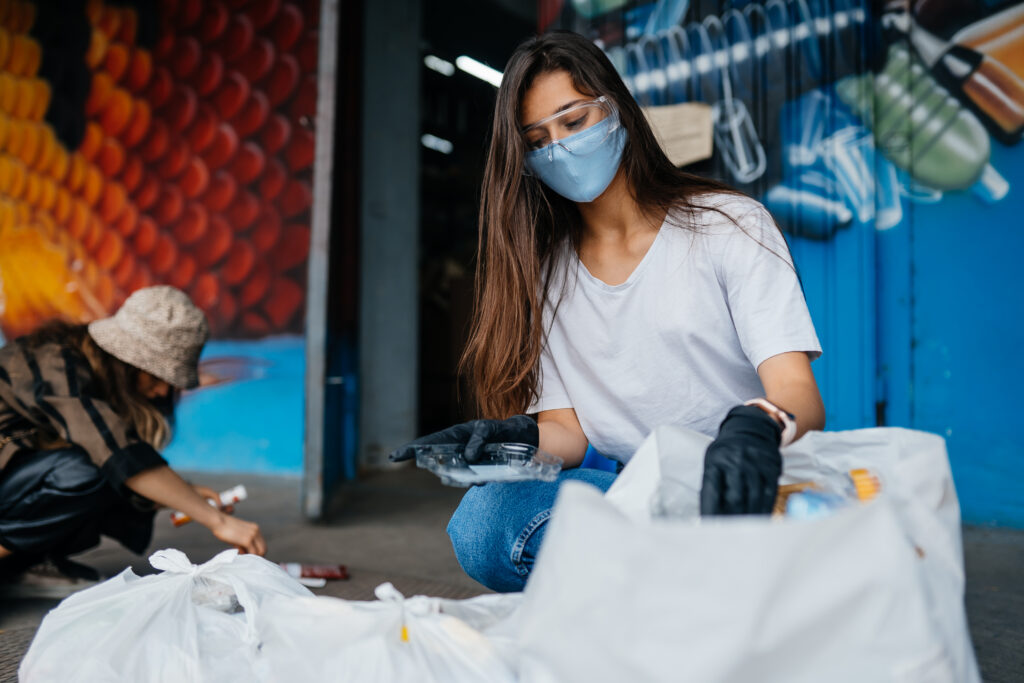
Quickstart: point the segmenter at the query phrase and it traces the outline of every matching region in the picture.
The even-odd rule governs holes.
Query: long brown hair
[[[696,204],[691,200],[702,193],[738,193],[722,183],[681,171],[672,165],[657,141],[643,113],[604,53],[589,40],[573,32],[557,31],[526,40],[516,50],[507,63],[497,97],[481,194],[473,324],[459,368],[469,375],[477,407],[482,417],[503,418],[525,411],[537,393],[539,359],[543,345],[542,310],[555,264],[555,251],[567,241],[578,254],[584,226],[576,204],[546,187],[539,179],[523,174],[525,146],[520,131],[520,105],[537,75],[560,70],[568,73],[576,89],[593,97],[604,95],[614,104],[627,135],[621,165],[633,197],[646,216],[670,215],[685,228],[696,224],[693,218],[698,209],[717,209]]]
[[[99,347],[88,333],[87,325],[73,324],[58,320],[47,323],[33,332],[17,340],[28,348],[36,348],[51,343],[59,344],[79,354],[90,366],[97,396],[108,403],[119,416],[132,426],[140,438],[159,450],[166,446],[171,437],[174,406],[178,390],[172,387],[167,399],[149,399],[139,391],[139,376],[143,371],[116,358]],[[58,443],[40,434],[39,447],[53,447]]]

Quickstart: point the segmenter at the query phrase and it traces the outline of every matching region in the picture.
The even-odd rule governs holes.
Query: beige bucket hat
[[[170,286],[154,286],[140,289],[131,294],[113,316],[95,321],[88,325],[89,333],[98,346],[120,360],[145,371],[179,388],[193,388],[198,386],[198,359],[203,346],[209,337],[209,326],[204,314],[183,291]]]

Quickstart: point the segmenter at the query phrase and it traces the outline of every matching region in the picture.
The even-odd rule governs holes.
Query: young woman
[[[498,94],[482,193],[475,321],[464,359],[483,418],[432,434],[393,452],[392,460],[408,459],[417,443],[463,443],[469,461],[489,442],[527,442],[564,459],[566,469],[556,483],[488,484],[468,491],[447,527],[460,563],[471,576],[496,591],[521,590],[532,567],[559,484],[569,478],[608,489],[615,474],[578,467],[589,445],[624,464],[651,430],[662,423],[684,426],[716,437],[706,452],[701,502],[702,514],[768,513],[773,506],[781,467],[780,446],[824,425],[824,408],[809,364],[821,351],[784,238],[760,204],[715,182],[676,170],[662,152],[643,114],[604,54],[588,40],[572,33],[555,32],[524,42],[509,60]]]
[[[0,573],[8,591],[73,588],[91,572],[65,558],[96,545],[101,534],[112,536],[134,552],[143,552],[150,542],[155,504],[183,511],[208,529],[219,539],[246,552],[264,554],[267,547],[257,525],[232,517],[206,502],[217,494],[207,487],[189,485],[173,472],[158,452],[170,440],[170,427],[177,391],[198,386],[198,356],[209,334],[205,316],[182,291],[161,285],[134,292],[114,316],[85,325],[53,323],[0,349]]]

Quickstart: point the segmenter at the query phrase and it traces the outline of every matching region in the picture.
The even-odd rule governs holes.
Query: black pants
[[[17,454],[0,473],[0,545],[23,557],[65,556],[84,551],[99,544],[101,534],[111,536],[136,553],[144,552],[151,539],[154,510],[151,504],[123,496],[110,485],[83,450],[76,448],[45,451],[23,451]]]

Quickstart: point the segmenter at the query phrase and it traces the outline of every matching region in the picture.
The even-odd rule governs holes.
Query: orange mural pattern
[[[294,3],[281,0],[164,0],[155,5],[157,36],[150,45],[140,43],[140,18],[135,7],[92,0],[84,5],[91,38],[83,56],[91,80],[83,106],[84,132],[76,149],[67,149],[46,119],[52,85],[38,75],[46,46],[34,39],[34,23],[47,20],[31,1],[0,0],[0,330],[10,339],[56,316],[79,322],[110,314],[135,288],[166,283],[186,290],[207,313],[218,336],[243,337],[301,331],[308,249],[316,99],[318,3]]]

